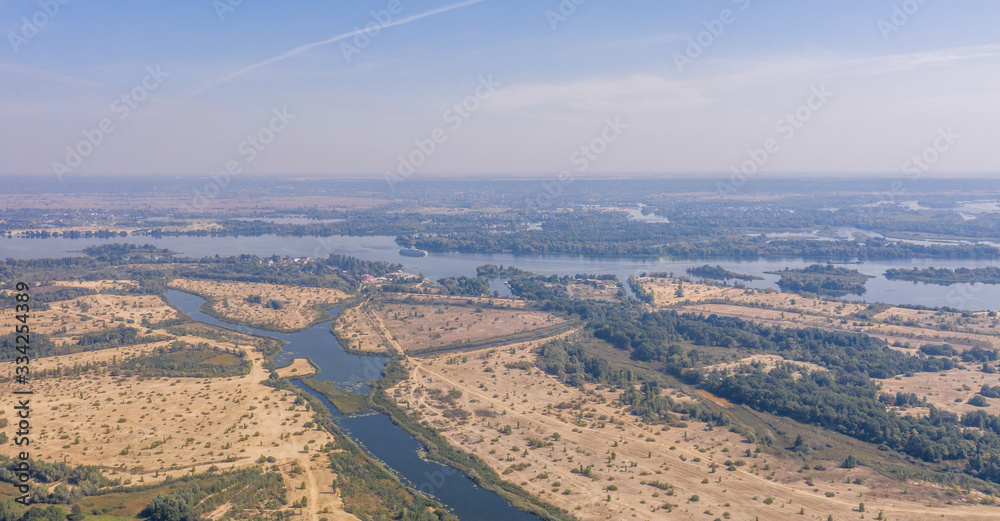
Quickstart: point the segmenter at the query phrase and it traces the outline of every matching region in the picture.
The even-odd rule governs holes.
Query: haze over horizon
[[[0,52],[0,79],[3,85],[0,173],[38,175],[161,174],[202,176],[232,167],[245,174],[385,176],[550,176],[565,170],[582,177],[618,175],[728,175],[734,168],[759,176],[853,174],[945,176],[994,173],[999,163],[994,116],[1000,112],[1000,45],[995,30],[1000,4],[979,0],[956,2],[851,0],[830,4],[736,0],[610,3],[591,0],[463,0],[303,1],[293,5],[227,0],[160,3],[45,1],[0,2],[0,27],[7,40]]]

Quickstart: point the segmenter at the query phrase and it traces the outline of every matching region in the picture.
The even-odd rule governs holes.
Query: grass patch
[[[309,379],[302,379],[303,384],[323,395],[343,414],[347,415],[360,413],[369,409],[371,405],[368,396],[351,393],[337,388],[333,382]]]

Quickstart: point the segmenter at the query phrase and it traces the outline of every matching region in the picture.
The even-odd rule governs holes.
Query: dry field
[[[334,321],[335,333],[343,346],[349,349],[371,353],[403,353],[398,346],[389,336],[380,320],[372,311],[367,301],[359,305],[341,311]]]
[[[841,329],[865,327],[865,331],[884,336],[894,336],[940,342],[949,337],[964,345],[1000,348],[1000,341],[984,339],[1000,334],[1000,319],[985,312],[972,313],[965,317],[960,313],[909,309],[892,306],[863,322],[850,315],[866,310],[867,304],[805,297],[797,294],[763,290],[727,288],[693,282],[682,282],[684,297],[676,297],[676,291],[679,283],[678,279],[656,278],[642,278],[642,285],[654,294],[655,306],[675,306],[686,301],[685,308],[727,314],[725,310],[741,309],[745,313],[772,319],[783,311],[794,320],[819,327],[823,324],[839,324],[839,319],[847,318],[849,323],[840,325]],[[697,304],[705,300],[726,300],[728,304]],[[882,331],[873,331],[873,327],[889,328]]]
[[[663,519],[668,505],[677,519],[826,519],[831,513],[835,519],[857,519],[861,514],[855,510],[862,501],[873,519],[881,509],[891,520],[970,519],[995,519],[1000,513],[996,507],[962,504],[945,505],[942,491],[931,486],[890,480],[862,466],[851,470],[837,468],[837,462],[824,462],[825,470],[802,470],[802,461],[764,454],[748,457],[744,452],[756,446],[745,443],[740,436],[723,429],[707,430],[705,424],[690,421],[685,428],[648,426],[614,404],[619,392],[589,389],[592,393],[569,387],[536,370],[506,369],[504,364],[532,360],[531,343],[453,356],[443,354],[409,360],[412,377],[391,390],[399,404],[439,428],[448,441],[478,455],[506,479],[583,519]],[[591,478],[571,471],[591,467]],[[727,471],[726,460],[745,463]]]
[[[980,410],[993,414],[1000,414],[1000,399],[987,398],[988,407],[978,407],[968,404],[968,400],[978,393],[984,384],[992,386],[1000,385],[1000,374],[984,374],[976,364],[968,364],[969,368],[958,368],[940,373],[918,373],[913,376],[901,376],[894,379],[877,380],[882,383],[882,391],[893,395],[897,392],[914,393],[920,398],[926,397],[928,402],[940,409],[959,414]],[[899,412],[906,414],[925,415],[929,410],[925,408],[907,408]]]
[[[306,495],[310,500],[300,519],[316,520],[323,509],[340,514],[323,514],[332,519],[355,519],[343,513],[340,498],[329,486],[335,478],[325,457],[316,450],[334,439],[326,431],[303,427],[313,415],[303,407],[293,405],[294,394],[258,384],[268,376],[256,354],[251,375],[229,378],[160,378],[120,377],[91,373],[78,377],[45,378],[34,381],[32,420],[37,429],[32,444],[34,456],[52,462],[58,461],[99,466],[111,479],[120,478],[125,484],[150,483],[196,471],[206,471],[212,464],[223,470],[255,464],[258,458],[273,456],[286,474],[290,501]],[[121,349],[39,359],[38,369],[57,365],[70,366],[88,356],[91,363],[126,353]],[[10,456],[20,449],[10,442],[0,446],[0,453]],[[10,394],[12,383],[0,383],[0,392]],[[289,472],[296,461],[304,471],[293,475]],[[298,490],[298,483],[307,482],[306,490]]]
[[[329,485],[335,481],[327,457],[316,450],[334,439],[328,432],[304,427],[313,415],[302,406],[293,406],[294,394],[260,385],[267,377],[261,354],[253,349],[262,339],[202,324],[186,324],[171,334],[159,329],[153,333],[170,337],[156,342],[35,359],[31,369],[37,374],[50,369],[101,366],[81,376],[40,377],[33,381],[32,422],[36,429],[32,442],[33,456],[44,460],[96,465],[111,479],[120,478],[126,484],[150,483],[196,471],[203,472],[213,465],[223,470],[255,464],[260,457],[273,456],[285,475],[291,501],[307,495],[309,505],[293,518],[314,521],[323,516],[332,520],[356,519],[343,512],[342,501]],[[138,327],[143,319],[155,322],[181,316],[160,297],[149,295],[125,296],[98,294],[52,303],[50,310],[32,312],[32,330],[50,334],[55,342],[73,342],[76,335],[126,324]],[[242,348],[253,362],[251,375],[228,378],[163,378],[110,376],[109,369],[116,364],[178,341],[222,349]],[[290,375],[304,375],[315,371],[307,361],[299,358],[279,372]],[[96,290],[128,282],[95,283],[62,282],[58,285],[88,287]],[[21,449],[9,441],[0,447],[0,453],[10,456]],[[9,378],[13,372],[12,362],[0,363],[0,376]],[[0,383],[0,393],[11,394],[12,382]]]
[[[324,306],[331,307],[348,297],[345,293],[334,289],[255,283],[217,282],[204,280],[176,279],[170,282],[171,287],[199,295],[207,299],[213,313],[232,321],[257,325],[266,329],[286,331],[300,330],[310,326],[325,315],[316,308]],[[273,309],[267,305],[272,299],[281,304],[281,309]],[[261,303],[252,303],[247,300],[251,296],[260,296]]]
[[[399,346],[406,351],[411,351],[479,341],[497,337],[557,326],[567,323],[566,319],[543,312],[512,309],[478,308],[467,306],[411,304],[392,302],[373,302],[369,305],[377,318]]]
[[[792,293],[786,293],[770,290],[731,288],[695,282],[682,282],[677,279],[647,277],[639,279],[644,288],[654,294],[654,306],[671,306],[686,301],[696,303],[708,300],[727,300],[736,305],[745,304],[787,310],[799,310],[803,313],[831,317],[843,317],[864,310],[868,304],[840,302],[806,297]],[[678,297],[676,293],[679,285],[683,288],[683,297]]]
[[[316,368],[305,358],[296,358],[288,365],[283,367],[277,368],[276,372],[280,377],[287,378],[299,378],[312,375],[316,373]]]
[[[991,317],[987,312],[981,312],[971,313],[969,317],[962,317],[960,313],[919,310],[893,307],[875,316],[873,320],[884,321],[895,319],[915,322],[919,327],[928,328],[933,328],[945,325],[955,327],[962,331],[973,333],[992,335],[1000,334],[1000,318],[995,316]]]
[[[516,309],[523,309],[526,301],[514,298],[477,297],[453,295],[429,294],[399,294],[399,296],[395,298],[389,296],[381,298],[380,301],[387,302],[419,303],[465,305],[468,304],[481,304],[485,306],[490,305],[497,307]]]
[[[782,356],[767,354],[756,354],[733,362],[717,364],[704,367],[704,371],[723,370],[734,370],[744,365],[749,365],[753,363],[760,364],[763,369],[769,370],[775,368],[778,363],[786,363],[790,364],[798,369],[799,373],[793,373],[793,377],[799,378],[802,370],[809,371],[823,370],[822,367],[811,363],[796,361],[787,361]]]
[[[52,336],[54,342],[71,342],[74,337],[84,333],[98,331],[122,325],[140,328],[143,318],[153,323],[168,319],[180,317],[179,313],[168,305],[161,297],[150,295],[123,295],[97,294],[79,297],[71,300],[52,302],[49,310],[32,312],[32,331]],[[13,307],[0,310],[0,322],[13,323]]]

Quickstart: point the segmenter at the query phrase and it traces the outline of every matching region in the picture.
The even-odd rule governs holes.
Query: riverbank
[[[387,416],[397,425],[423,444],[427,449],[430,458],[455,468],[468,476],[481,487],[497,494],[516,508],[536,515],[548,521],[571,521],[575,519],[568,512],[533,495],[518,485],[504,480],[486,463],[474,455],[450,444],[432,428],[418,421],[403,410],[386,394],[386,390],[405,380],[409,377],[408,371],[397,358],[392,360],[386,368],[385,377],[374,384],[369,396],[375,408]]]

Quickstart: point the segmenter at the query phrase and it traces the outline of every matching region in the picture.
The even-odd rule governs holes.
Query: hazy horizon
[[[723,0],[709,3],[638,1],[627,5],[575,0],[535,2],[395,0],[274,4],[227,1],[183,1],[160,5],[57,1],[0,3],[0,18],[7,41],[0,57],[3,174],[42,176],[155,174],[202,177],[229,169],[238,174],[368,178],[397,177],[540,178],[568,172],[577,177],[726,177],[737,171],[749,177],[836,176],[980,177],[995,174],[1000,154],[994,144],[1000,46],[992,22],[1000,13],[1000,5],[990,2],[848,1],[830,5]]]

